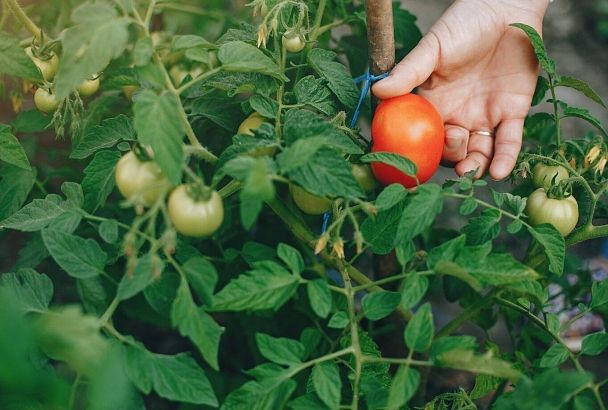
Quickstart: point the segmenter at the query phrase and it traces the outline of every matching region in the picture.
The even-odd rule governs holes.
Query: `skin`
[[[515,165],[521,146],[524,120],[529,110],[539,69],[530,43],[522,31],[508,25],[517,22],[528,24],[541,33],[542,21],[549,0],[457,0],[431,28],[415,49],[394,68],[390,76],[374,85],[373,92],[380,100],[408,93],[418,86],[418,93],[433,103],[440,113],[445,123],[446,141],[442,156],[443,162],[455,166],[456,173],[461,175],[476,168],[478,178],[489,168],[490,176],[497,180],[507,177]],[[473,130],[495,131],[495,138],[477,134],[469,134]]]
[[[579,215],[577,200],[572,196],[562,199],[548,198],[544,188],[538,188],[528,197],[526,209],[531,225],[538,225],[546,223],[552,224],[565,238],[574,229],[578,221]]]

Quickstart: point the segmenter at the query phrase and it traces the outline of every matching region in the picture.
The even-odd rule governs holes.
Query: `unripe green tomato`
[[[330,199],[317,196],[294,184],[289,184],[289,190],[294,202],[301,211],[310,215],[319,215],[323,214],[331,209],[333,201]]]
[[[264,118],[258,112],[254,112],[248,116],[239,126],[237,132],[238,134],[249,135],[253,136],[254,134],[253,130],[255,130],[261,126],[265,122],[266,122]]]
[[[176,231],[183,235],[193,237],[206,237],[210,236],[221,226],[224,216],[224,211],[222,199],[218,192],[213,190],[209,192],[210,196],[205,199],[195,199],[188,191],[188,185],[180,185],[171,193],[168,202],[168,213]]]
[[[569,176],[568,170],[564,167],[560,165],[548,165],[539,163],[534,166],[532,173],[533,173],[532,181],[535,188],[543,188],[547,191],[551,186],[559,184],[559,182],[568,178]]]
[[[36,108],[40,111],[44,113],[50,113],[55,111],[59,107],[60,103],[55,94],[53,94],[46,90],[42,88],[38,88],[34,95],[34,101]]]
[[[45,81],[52,81],[57,71],[59,63],[59,60],[56,54],[52,53],[48,60],[43,60],[35,56],[34,55],[31,47],[27,47],[24,51],[30,58],[39,69]]]
[[[377,182],[373,174],[369,165],[363,164],[354,164],[352,170],[354,176],[356,180],[366,195],[371,192],[376,188]]]
[[[286,50],[293,53],[297,53],[303,50],[305,46],[305,42],[303,37],[300,33],[290,30],[284,33],[282,37],[282,43]]]
[[[132,150],[121,158],[117,163],[115,175],[116,184],[121,194],[127,199],[137,204],[138,203],[147,206],[153,205],[171,185],[156,163],[153,161],[141,161]]]
[[[266,17],[269,11],[268,7],[266,3],[263,3],[260,9],[260,14],[262,17]]]
[[[546,191],[542,188],[538,188],[527,199],[526,211],[531,225],[539,225],[545,223],[551,224],[565,237],[574,229],[578,221],[579,215],[578,205],[576,199],[572,196],[562,199],[556,199],[547,197]]]
[[[82,97],[86,97],[90,96],[94,94],[98,91],[100,85],[100,81],[99,77],[96,73],[91,79],[86,80],[80,84],[77,88],[78,93]]]

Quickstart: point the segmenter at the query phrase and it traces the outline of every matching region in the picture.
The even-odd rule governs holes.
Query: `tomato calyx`
[[[153,152],[152,150],[145,147],[139,143],[136,143],[132,148],[132,150],[139,161],[144,162],[154,161],[153,160]]]
[[[189,197],[193,199],[196,202],[208,202],[211,198],[214,191],[211,187],[197,183],[191,183],[186,186],[186,191]]]

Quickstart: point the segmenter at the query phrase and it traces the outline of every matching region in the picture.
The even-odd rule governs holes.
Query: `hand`
[[[490,176],[497,180],[507,177],[515,165],[521,146],[524,121],[530,107],[538,75],[538,64],[528,39],[522,31],[508,25],[517,22],[527,23],[541,33],[543,16],[548,4],[548,0],[457,0],[433,26],[416,47],[393,70],[390,76],[374,85],[373,92],[380,100],[408,93],[418,86],[418,93],[432,102],[441,114],[446,126],[446,143],[443,154],[443,161],[454,165],[458,175],[477,169],[478,178],[490,167]],[[495,131],[495,137],[470,133],[473,131]]]

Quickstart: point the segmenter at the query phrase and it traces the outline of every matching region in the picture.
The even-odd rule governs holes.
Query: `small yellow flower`
[[[601,147],[598,145],[594,145],[588,152],[585,157],[585,161],[583,165],[588,166],[593,163],[597,160],[601,153]]]
[[[261,47],[266,48],[266,39],[267,31],[266,27],[264,24],[260,25],[258,30],[257,47],[259,48]]]
[[[595,172],[600,175],[603,174],[605,167],[608,162],[608,158],[605,156],[603,156],[594,167]]]
[[[314,253],[317,254],[321,253],[325,248],[327,244],[329,237],[327,234],[323,234],[318,240],[315,246]]]
[[[341,238],[339,238],[333,243],[332,247],[333,253],[340,259],[344,259],[345,257],[344,248],[344,244]]]
[[[356,248],[356,253],[359,254],[363,252],[364,240],[362,233],[360,231],[356,231],[354,235],[355,242]]]
[[[11,99],[12,106],[13,110],[15,113],[19,113],[22,109],[23,105],[23,98],[21,94],[17,93],[11,93],[10,99]]]

